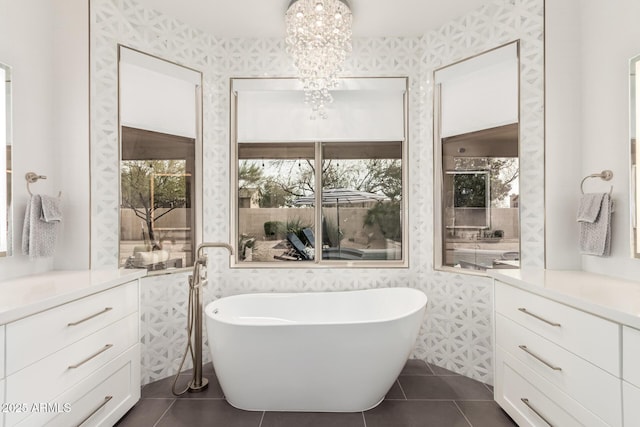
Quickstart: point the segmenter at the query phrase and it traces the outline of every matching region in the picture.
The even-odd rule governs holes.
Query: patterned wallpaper
[[[427,314],[414,351],[414,356],[488,383],[492,383],[492,293],[490,280],[482,277],[433,271],[433,212],[432,73],[435,68],[517,39],[521,40],[521,210],[523,265],[544,266],[544,257],[543,20],[543,0],[498,0],[419,38],[388,37],[356,39],[352,55],[345,67],[344,76],[408,76],[410,80],[409,115],[409,264],[409,269],[253,269],[229,269],[226,251],[210,250],[209,283],[205,289],[205,301],[231,294],[266,291],[325,291],[394,286],[409,286],[422,289],[429,298]],[[221,39],[192,28],[172,18],[144,8],[134,0],[91,0],[91,48],[92,264],[93,268],[116,268],[118,260],[118,196],[117,45],[122,44],[202,71],[204,76],[204,146],[203,195],[204,241],[229,241],[229,78],[234,77],[292,76],[296,73],[280,39]],[[175,374],[186,341],[187,273],[149,277],[142,280],[142,305],[143,383]],[[205,349],[205,361],[211,357]]]

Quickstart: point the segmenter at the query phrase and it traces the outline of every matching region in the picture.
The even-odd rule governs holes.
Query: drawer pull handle
[[[541,321],[555,327],[561,327],[560,323],[550,321],[540,316],[530,312],[525,308],[518,308],[518,310]]]
[[[77,423],[77,427],[81,426],[85,423],[94,415],[101,409],[111,400],[112,400],[113,396],[105,396],[104,401],[95,409],[78,424]]]
[[[527,398],[521,398],[521,401],[533,412],[548,425],[551,427],[554,427],[536,408],[531,404]]]
[[[99,312],[80,320],[75,322],[68,323],[67,327],[68,326],[75,326],[85,322],[110,311],[114,308],[112,307],[106,307],[105,309]]]
[[[519,345],[519,348],[542,363],[548,367],[556,371],[562,371],[562,368],[553,365],[541,357],[531,351],[524,345]]]
[[[97,352],[78,363],[73,365],[69,365],[68,369],[76,369],[98,356],[112,347],[113,347],[113,344],[107,344],[101,349]]]

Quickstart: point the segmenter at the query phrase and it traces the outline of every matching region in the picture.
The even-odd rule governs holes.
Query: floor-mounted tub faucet
[[[192,274],[188,277],[189,287],[189,297],[187,319],[187,345],[172,387],[173,394],[180,395],[187,391],[192,392],[200,392],[205,390],[208,386],[208,380],[202,376],[202,344],[202,287],[206,282],[206,276],[202,274],[201,269],[207,267],[208,258],[203,251],[208,248],[224,248],[228,250],[230,256],[233,255],[233,249],[231,245],[225,242],[204,242],[197,247],[195,260]],[[193,364],[193,375],[192,380],[186,389],[180,392],[176,392],[175,387],[186,357],[188,353],[191,353]]]

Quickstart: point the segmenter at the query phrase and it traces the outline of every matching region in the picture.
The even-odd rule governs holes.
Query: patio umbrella
[[[339,206],[342,204],[362,203],[372,201],[384,201],[390,199],[386,196],[369,192],[342,188],[338,188],[334,189],[322,189],[322,205],[335,205],[336,207],[338,229],[338,233],[340,236],[340,221]],[[293,201],[293,205],[315,205],[315,195],[310,196],[305,196],[298,198]],[[341,248],[340,239],[338,239],[338,248],[340,253]]]

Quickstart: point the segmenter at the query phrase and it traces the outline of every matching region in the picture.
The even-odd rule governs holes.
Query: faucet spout
[[[207,248],[224,248],[228,250],[230,255],[233,255],[233,250],[232,246],[228,243],[224,242],[202,242],[198,247],[196,253],[196,260],[200,259],[202,255],[202,251]]]

